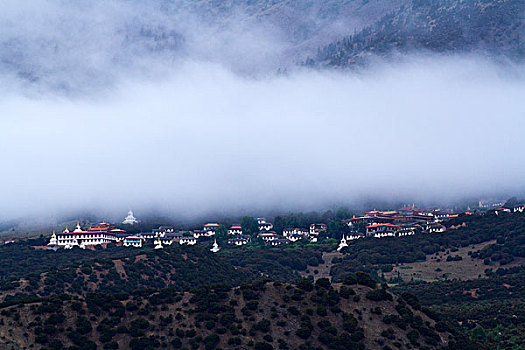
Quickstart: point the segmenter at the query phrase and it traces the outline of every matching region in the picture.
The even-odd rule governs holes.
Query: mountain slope
[[[385,16],[372,26],[367,27],[355,34],[321,48],[315,58],[306,60],[308,65],[314,65],[338,67],[347,67],[357,63],[363,63],[368,58],[374,55],[385,56],[395,51],[404,52],[423,49],[438,52],[459,52],[480,51],[496,55],[503,55],[514,58],[523,58],[524,48],[525,27],[523,21],[524,9],[523,2],[519,0],[498,1],[490,0],[463,1],[457,0],[446,0],[430,1],[412,0],[399,9]]]
[[[413,296],[398,297],[377,286],[363,275],[359,275],[360,285],[355,278],[348,279],[345,285],[332,285],[325,279],[318,280],[314,286],[309,280],[303,280],[295,286],[276,282],[259,282],[231,289],[219,286],[199,288],[192,293],[177,293],[170,289],[139,292],[132,295],[118,294],[92,294],[80,299],[64,296],[24,302],[13,306],[3,306],[0,318],[1,332],[0,348],[20,348],[35,344],[36,348],[59,349],[66,347],[73,349],[154,349],[158,348],[227,349],[253,348],[257,350],[276,349],[362,349],[367,348],[399,349],[419,348],[434,349],[446,345],[452,337],[450,333],[436,330],[436,323],[423,313]],[[448,345],[458,348],[455,339]]]

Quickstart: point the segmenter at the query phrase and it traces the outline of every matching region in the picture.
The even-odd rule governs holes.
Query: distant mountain
[[[398,9],[384,16],[374,24],[321,48],[315,57],[306,60],[307,65],[346,67],[364,62],[372,55],[384,56],[396,52],[408,52],[422,49],[437,52],[464,52],[479,51],[494,55],[502,55],[512,58],[523,59],[525,50],[524,4],[522,0],[495,1],[489,0],[464,1],[460,0],[439,0],[435,1],[411,0]]]
[[[524,18],[523,0],[475,0],[471,1],[451,0],[393,0],[389,1],[375,0],[200,0],[114,1],[112,6],[105,6],[101,0],[87,3],[73,3],[63,6],[57,1],[50,1],[48,7],[27,9],[16,5],[0,18],[0,24],[7,29],[0,33],[0,74],[10,79],[63,91],[79,91],[106,87],[121,77],[136,74],[164,74],[166,69],[187,60],[218,63],[237,73],[252,74],[272,72],[304,62],[310,66],[346,67],[361,62],[372,56],[423,49],[440,52],[480,51],[511,57],[523,57]]]

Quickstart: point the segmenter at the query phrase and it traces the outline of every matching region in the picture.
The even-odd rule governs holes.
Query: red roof
[[[219,226],[219,224],[217,223],[209,223],[204,225],[205,227],[214,226]]]
[[[229,228],[232,229],[241,229],[242,228],[241,225],[233,225]]]
[[[386,224],[376,224],[367,226],[367,228],[372,228],[385,226],[394,227],[400,227],[400,226],[389,223],[384,223]]]

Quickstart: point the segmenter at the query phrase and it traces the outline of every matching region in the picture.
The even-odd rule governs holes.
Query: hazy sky
[[[0,158],[2,165],[0,180],[0,219],[86,208],[100,208],[122,214],[130,207],[140,211],[153,206],[169,213],[200,213],[213,210],[280,207],[301,209],[354,199],[367,195],[388,199],[443,200],[475,195],[525,193],[525,69],[510,63],[496,64],[475,56],[437,56],[421,55],[400,58],[396,63],[377,62],[366,70],[357,72],[321,72],[297,70],[285,76],[270,74],[247,76],[233,69],[227,53],[220,51],[218,60],[186,54],[177,61],[141,52],[127,64],[113,61],[118,56],[104,39],[99,50],[93,42],[83,49],[73,42],[76,33],[60,33],[73,36],[64,41],[73,46],[63,54],[44,55],[40,63],[34,44],[25,42],[38,34],[39,24],[0,37],[3,46],[8,38],[20,36],[21,57],[42,76],[30,84],[25,76],[14,74],[16,60],[2,64],[0,78]],[[41,11],[51,12],[39,18],[53,28],[55,17],[65,16],[64,12],[42,5]],[[236,40],[231,47],[247,60],[254,54]],[[96,19],[106,24],[111,12],[96,12],[92,31],[104,31],[96,26]],[[279,48],[280,43],[254,30],[269,47]],[[1,14],[2,23],[21,15],[19,7],[17,14]],[[79,59],[88,53],[86,63]]]

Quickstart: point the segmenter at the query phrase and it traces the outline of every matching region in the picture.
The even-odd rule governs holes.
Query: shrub
[[[271,344],[263,342],[256,342],[254,348],[256,350],[273,350],[273,346]]]
[[[312,291],[314,287],[314,286],[311,280],[306,278],[304,278],[300,280],[296,285],[299,289],[301,289],[305,291]]]
[[[327,278],[321,278],[316,281],[316,286],[325,289],[329,289],[331,285],[329,279]]]
[[[262,320],[254,325],[254,329],[260,331],[264,333],[266,333],[270,331],[270,321],[266,320]]]
[[[350,287],[342,286],[339,293],[342,298],[347,299],[351,296],[356,294],[354,290],[351,288]]]
[[[376,283],[369,274],[362,272],[356,272],[355,276],[356,276],[357,283],[363,285],[367,286],[371,288],[376,288]]]
[[[419,337],[419,333],[415,330],[412,330],[408,332],[407,335],[408,340],[413,344],[416,345],[418,344],[417,341]]]
[[[220,339],[219,335],[215,334],[212,334],[206,337],[205,337],[203,341],[204,341],[205,349],[208,350],[215,349],[218,344],[219,344],[220,340]]]
[[[81,334],[86,334],[90,332],[91,332],[92,328],[90,321],[85,317],[81,316],[80,318],[79,316],[76,322],[77,332]]]
[[[382,289],[378,289],[367,292],[366,297],[368,299],[375,301],[380,301],[387,300],[392,301],[393,299],[392,295],[386,291],[387,290],[380,288]]]
[[[310,336],[312,332],[312,329],[308,327],[302,327],[298,329],[296,333],[297,335],[298,336],[303,339],[308,339]]]

